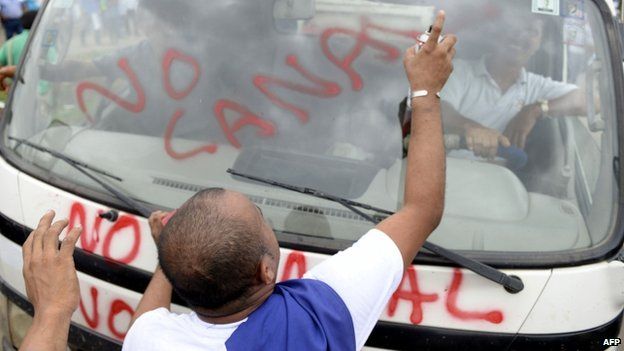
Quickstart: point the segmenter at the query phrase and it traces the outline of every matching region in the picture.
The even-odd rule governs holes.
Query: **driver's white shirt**
[[[520,111],[524,106],[533,104],[541,100],[552,100],[563,96],[578,88],[574,85],[555,81],[550,78],[522,70],[519,79],[504,94],[486,69],[485,58],[479,60],[471,61],[458,59],[454,61],[454,70],[441,93],[441,99],[451,105],[463,116],[489,128],[503,132],[508,124]]]

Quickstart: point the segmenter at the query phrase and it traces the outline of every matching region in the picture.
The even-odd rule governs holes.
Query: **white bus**
[[[407,85],[402,66],[402,54],[430,24],[437,9],[447,10],[446,30],[459,36],[454,72],[441,95],[448,152],[446,202],[443,221],[409,268],[369,340],[366,347],[394,350],[601,350],[617,344],[624,303],[624,236],[622,140],[624,112],[621,32],[611,7],[605,0],[182,0],[47,0],[42,8],[19,66],[0,124],[0,332],[4,351],[19,347],[32,313],[23,283],[21,245],[42,214],[50,208],[85,229],[75,255],[82,300],[72,319],[69,348],[77,350],[120,350],[131,316],[158,261],[146,218],[153,209],[173,210],[200,189],[219,186],[245,193],[259,206],[277,234],[282,249],[281,280],[299,277],[309,268],[350,245],[378,221],[400,208],[404,178]],[[174,311],[187,311],[180,299],[174,297]]]

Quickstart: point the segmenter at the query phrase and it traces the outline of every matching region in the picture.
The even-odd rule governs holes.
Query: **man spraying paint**
[[[306,273],[304,278],[276,284],[280,252],[274,232],[264,219],[262,213],[249,199],[237,192],[214,188],[201,191],[180,207],[163,228],[162,221],[167,214],[158,211],[150,216],[150,225],[158,247],[159,265],[133,317],[132,324],[124,342],[124,350],[356,350],[362,348],[389,299],[400,283],[405,267],[409,266],[423,243],[440,222],[444,206],[445,162],[438,92],[442,89],[451,72],[456,36],[448,35],[438,44],[444,21],[444,13],[440,11],[433,26],[430,38],[420,50],[407,49],[404,56],[404,65],[412,93],[412,124],[410,148],[407,163],[404,202],[402,209],[379,224],[348,249],[335,255]],[[188,314],[170,313],[171,296],[174,289],[193,311]],[[63,306],[61,316],[69,316],[79,303],[76,297]],[[63,293],[78,297],[78,286]],[[33,341],[43,336],[31,333]],[[40,273],[36,269],[31,275],[36,277]],[[63,223],[52,226],[62,229]]]

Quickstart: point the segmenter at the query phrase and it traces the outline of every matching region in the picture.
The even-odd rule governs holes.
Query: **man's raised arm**
[[[444,86],[452,70],[452,59],[455,53],[454,46],[457,40],[453,35],[446,36],[442,42],[438,43],[444,23],[444,13],[440,12],[437,17],[429,39],[417,53],[412,47],[405,52],[404,64],[412,92],[427,90],[427,95],[412,98],[412,120],[406,171],[404,202],[402,209],[379,224],[377,228],[385,233],[395,242],[401,253],[405,267],[410,264],[426,239],[438,225],[442,216],[444,205],[445,175],[445,156],[439,99],[436,95]]]

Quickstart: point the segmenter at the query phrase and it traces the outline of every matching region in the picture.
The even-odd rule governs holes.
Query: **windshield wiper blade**
[[[89,165],[83,162],[74,159],[61,153],[51,149],[30,142],[24,139],[17,138],[9,136],[8,135],[8,139],[18,142],[17,148],[20,144],[24,144],[42,152],[47,153],[57,158],[81,167],[85,168],[118,181],[124,181],[119,177],[118,177],[98,168]]]
[[[263,183],[280,187],[289,190],[306,194],[336,202],[347,204],[350,206],[354,206],[369,210],[376,211],[376,212],[390,215],[394,214],[394,212],[379,208],[366,204],[361,203],[331,195],[315,189],[305,187],[301,187],[282,183],[276,181],[263,178],[238,172],[232,169],[228,169],[227,172],[233,175],[238,176]]]
[[[501,285],[510,293],[518,293],[524,289],[524,285],[520,278],[514,276],[510,276],[490,266],[447,249],[427,241],[423,245],[424,248],[465,268],[483,277]],[[356,202],[325,193],[314,189],[286,184],[276,181],[242,173],[228,168],[227,173],[244,178],[266,184],[328,200],[338,203],[342,205],[351,211],[374,224],[378,224],[381,221],[363,212],[357,207],[390,215],[394,214],[393,212],[377,208],[369,205]]]
[[[125,204],[130,208],[134,210],[148,219],[152,211],[113,186],[105,182],[87,171],[88,170],[107,176],[118,181],[122,181],[121,178],[77,160],[74,159],[61,153],[39,145],[30,142],[24,139],[8,136],[8,139],[30,147],[42,152],[47,153],[65,162],[98,184]]]

